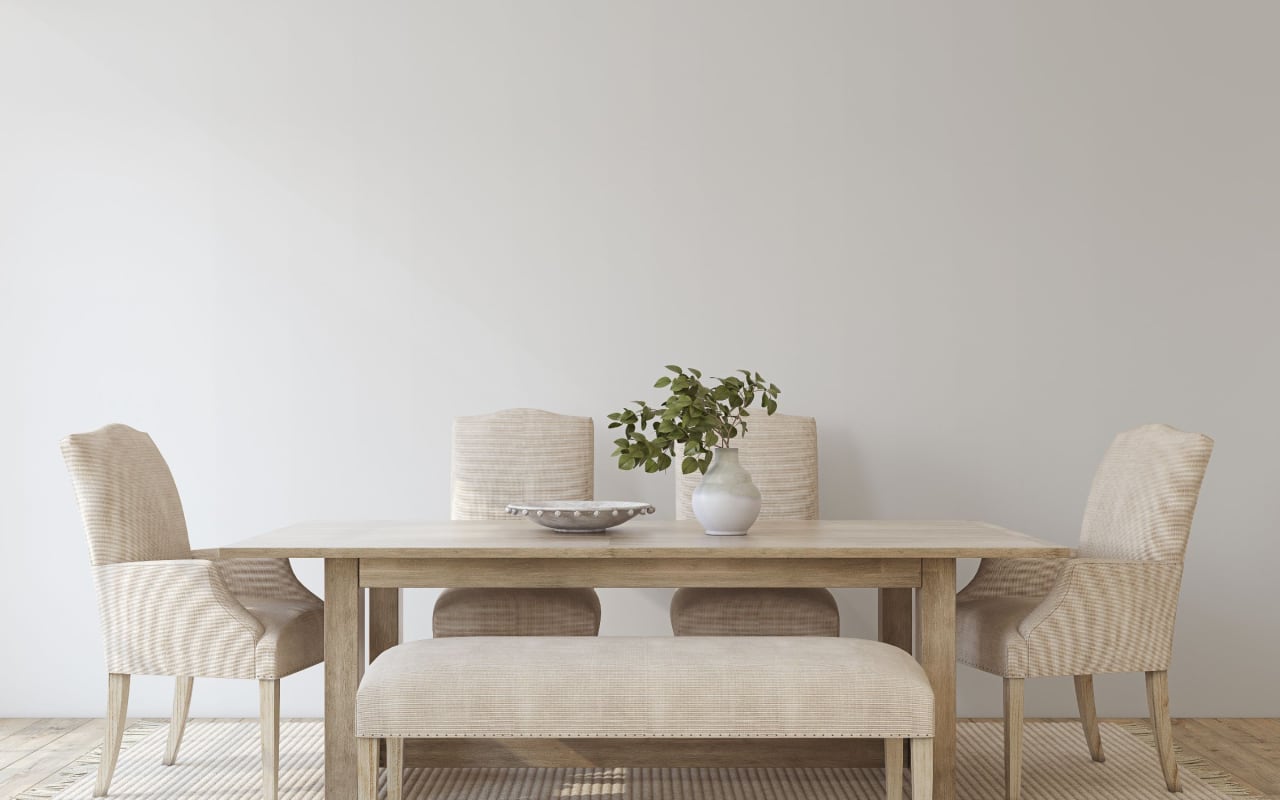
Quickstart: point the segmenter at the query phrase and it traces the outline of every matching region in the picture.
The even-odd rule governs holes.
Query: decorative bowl
[[[512,503],[507,506],[507,513],[516,516],[523,516],[554,531],[565,533],[601,533],[634,517],[654,513],[654,507],[648,503],[628,501],[540,501],[523,503]]]

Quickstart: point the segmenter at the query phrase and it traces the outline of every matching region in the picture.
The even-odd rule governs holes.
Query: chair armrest
[[[299,581],[292,569],[289,558],[221,558],[219,548],[192,550],[192,558],[214,560],[229,590],[237,597],[249,597],[284,600],[322,605],[322,601]]]
[[[113,563],[92,567],[106,648],[108,671],[131,674],[182,675],[209,677],[254,677],[254,648],[265,627],[236,600],[214,562],[200,559]]]
[[[1147,671],[1167,669],[1171,657],[1175,618],[1183,566],[1181,560],[1128,560],[1079,558],[1065,561],[1058,579],[1045,599],[1019,624],[1019,632],[1027,641],[1030,652],[1042,654],[1042,671],[1052,664],[1057,675],[1120,671]]]
[[[257,598],[295,602],[322,607],[323,602],[297,579],[288,558],[238,558],[219,560],[216,564],[228,588],[232,594],[241,599]]]
[[[957,597],[958,601],[982,599],[996,597],[1043,597],[1052,589],[1064,564],[1068,563],[1066,559],[1043,558],[1021,559],[983,559],[975,576],[960,592]]]

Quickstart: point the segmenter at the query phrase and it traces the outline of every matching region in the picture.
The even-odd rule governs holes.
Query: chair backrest
[[[191,552],[183,510],[177,489],[168,466],[149,435],[122,424],[111,424],[93,432],[69,435],[61,443],[62,453],[73,482],[90,547],[91,563],[96,566],[122,562],[191,558]]]
[[[459,417],[454,420],[451,475],[451,518],[457,520],[493,519],[503,517],[507,503],[546,500],[592,500],[594,485],[594,428],[592,418],[562,415],[534,409],[509,409],[486,415]]]
[[[1084,518],[1079,553],[1081,557],[1141,560],[1181,559],[1184,554],[1201,484],[1213,447],[1213,439],[1201,434],[1182,432],[1167,425],[1145,425],[1119,434],[1108,449],[1094,478]]]
[[[740,452],[740,462],[749,473],[762,496],[761,518],[812,520],[818,518],[818,449],[816,420],[811,417],[776,414],[767,416],[762,413],[750,416],[747,436],[733,439],[734,445]],[[702,473],[695,472],[677,477],[676,498],[676,519],[692,519],[692,493],[702,480]]]

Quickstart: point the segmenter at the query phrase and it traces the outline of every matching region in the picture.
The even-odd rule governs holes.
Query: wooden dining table
[[[560,534],[522,520],[414,522],[372,521],[303,522],[219,548],[221,558],[323,558],[325,614],[325,793],[326,800],[348,800],[356,794],[355,706],[357,689],[366,663],[365,593],[368,589],[368,659],[397,644],[401,637],[401,588],[448,587],[607,587],[630,588],[707,587],[777,587],[878,588],[878,638],[915,653],[933,685],[936,707],[934,762],[935,798],[954,798],[956,719],[955,609],[957,559],[1069,557],[1071,550],[983,522],[943,521],[827,520],[817,521],[761,520],[743,537],[707,536],[697,523],[644,519],[631,521],[604,534]],[[854,740],[590,740],[508,741],[419,740],[406,750],[406,764],[444,766],[873,766],[883,763],[879,743]]]

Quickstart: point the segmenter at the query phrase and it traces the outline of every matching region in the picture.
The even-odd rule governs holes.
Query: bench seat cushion
[[[908,738],[933,736],[933,695],[926,675],[910,654],[889,645],[865,640],[822,637],[464,637],[410,642],[385,651],[367,668],[357,698],[357,735],[362,737],[577,738],[711,738],[824,737]]]

